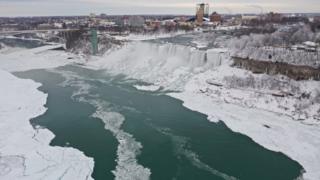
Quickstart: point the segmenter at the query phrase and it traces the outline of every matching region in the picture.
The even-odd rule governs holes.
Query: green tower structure
[[[91,34],[91,38],[92,50],[92,54],[95,55],[98,53],[98,43],[97,30],[94,28],[93,28],[90,30]]]

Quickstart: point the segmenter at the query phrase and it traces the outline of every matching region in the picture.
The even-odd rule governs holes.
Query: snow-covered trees
[[[295,25],[297,26],[287,27],[287,26],[280,28],[275,32],[270,34],[252,34],[244,36],[230,40],[229,44],[229,48],[233,50],[233,56],[236,56],[244,58],[249,58],[257,60],[280,62],[285,62],[293,64],[302,65],[307,65],[311,66],[316,67],[320,66],[319,52],[311,52],[307,50],[292,49],[291,47],[294,45],[300,44],[307,41],[311,41],[315,42],[320,41],[320,37],[319,33],[315,33],[311,31],[310,27],[306,25]]]
[[[309,26],[304,26],[300,28],[298,28],[293,34],[292,33],[290,38],[289,36],[289,41],[291,44],[295,44],[300,43],[307,41],[313,41],[315,36],[315,35],[311,30]]]
[[[258,75],[249,73],[241,76],[233,75],[223,77],[222,82],[224,88],[222,91],[218,90],[222,97],[226,98],[225,96],[229,97],[228,101],[246,106],[255,107],[266,109],[276,112],[287,114],[298,120],[307,119],[315,122],[320,120],[320,99],[319,82],[313,81],[298,81],[292,80],[284,76],[276,75],[278,76],[273,76],[262,74]]]
[[[319,35],[312,32],[309,26],[305,25],[301,26],[300,25],[298,26],[286,27],[279,28],[276,32],[269,34],[252,34],[239,37],[241,38],[236,38],[231,41],[230,40],[229,47],[233,48],[242,49],[248,47],[253,47],[274,46],[287,46],[308,41],[313,41],[317,40]]]

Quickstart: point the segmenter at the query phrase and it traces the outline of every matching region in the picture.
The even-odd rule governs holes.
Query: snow
[[[198,74],[189,80],[197,83],[197,86],[191,87],[187,84],[184,89],[192,89],[195,91],[201,91],[212,98],[238,105],[261,109],[289,116],[296,120],[301,120],[301,123],[318,125],[320,124],[319,117],[320,119],[319,92],[320,82],[316,81],[298,81],[292,80],[284,76],[272,76],[264,74],[253,74],[252,72],[241,69],[231,67],[227,65],[223,65],[213,70],[211,70]],[[303,95],[309,96],[304,98]]]
[[[317,46],[317,43],[309,41],[305,41],[307,42],[302,43],[308,46],[315,47]]]
[[[47,130],[40,127],[32,127],[29,120],[45,113],[46,109],[44,106],[46,102],[47,95],[37,90],[41,84],[28,80],[19,79],[6,71],[22,71],[40,68],[50,68],[64,65],[71,62],[66,58],[70,56],[66,53],[55,51],[47,51],[58,46],[48,46],[27,50],[18,51],[14,53],[0,54],[0,83],[4,85],[0,89],[0,130],[1,134],[0,139],[0,179],[28,179],[32,180],[37,179],[92,179],[91,176],[93,169],[94,162],[92,158],[88,158],[81,152],[73,148],[59,147],[53,147],[49,146],[50,142],[54,138],[54,134]]]
[[[227,30],[225,31],[240,29],[247,28],[245,26],[241,26],[238,25],[234,26],[218,26],[217,25],[216,30]]]
[[[14,47],[9,47],[5,45],[0,43],[0,54],[8,54],[23,50],[27,49],[26,48]]]
[[[122,40],[137,41],[150,40],[162,38],[166,38],[175,36],[183,34],[187,34],[186,33],[185,31],[176,31],[178,32],[167,33],[163,33],[147,34],[132,34],[132,33],[126,36],[112,36],[118,40]]]
[[[88,68],[106,69],[109,73],[124,74],[131,78],[142,80],[153,85],[162,87],[166,90],[182,91],[178,93],[172,93],[168,95],[183,100],[186,107],[208,115],[208,119],[213,122],[223,121],[232,130],[249,136],[256,142],[268,149],[283,153],[300,163],[306,171],[302,178],[314,180],[320,179],[320,133],[319,121],[315,120],[319,114],[318,92],[320,85],[317,81],[300,81],[289,80],[281,76],[255,75],[248,71],[230,67],[230,53],[225,49],[219,49],[199,50],[185,46],[167,43],[161,44],[135,42],[128,44],[119,50],[87,63]],[[283,97],[276,97],[271,94],[293,90],[293,96]],[[310,99],[298,99],[303,91],[310,95]],[[258,84],[246,84],[246,77]],[[297,111],[296,105],[302,106],[302,111]],[[303,114],[308,114],[302,120],[298,121]],[[237,83],[232,87],[233,77]],[[245,86],[240,86],[243,80]]]
[[[316,47],[317,44],[313,42],[318,41],[319,37],[316,33],[312,32],[310,28],[306,25],[301,25],[296,24],[292,25],[287,25],[279,26],[277,30],[273,33],[257,34],[252,33],[249,35],[244,35],[240,37],[233,37],[226,43],[230,44],[227,46],[234,51],[233,54],[235,56],[257,60],[277,62],[285,62],[290,64],[301,65],[305,65],[317,68],[320,64],[318,53]],[[302,44],[300,43],[305,42]]]
[[[140,85],[134,85],[135,88],[139,90],[146,91],[156,91],[160,89],[160,87],[155,85],[142,86]]]
[[[191,42],[197,45],[195,46],[200,49],[202,48],[206,48],[208,46],[208,42],[198,41],[199,40],[195,40]]]
[[[15,51],[11,53],[5,54],[1,54],[0,52],[0,68],[4,70],[12,72],[13,71],[24,71],[28,70],[33,69],[52,68],[65,65],[70,63],[75,62],[74,57],[71,53],[67,53],[63,51],[51,50],[49,49],[54,49],[63,46],[59,44],[57,45],[50,45],[39,47],[40,48],[27,49],[19,51]],[[72,58],[73,59],[68,59],[68,58]]]
[[[73,148],[55,147],[48,146],[50,142],[55,136],[49,131],[40,127],[33,128],[29,121],[33,118],[45,113],[46,109],[44,106],[46,102],[47,95],[37,90],[40,84],[32,81],[19,79],[7,72],[0,70],[0,82],[5,85],[0,90],[0,130],[1,134],[0,139],[0,179],[28,179],[32,180],[37,179],[91,179],[91,174],[93,170],[93,159],[85,157],[83,153]]]

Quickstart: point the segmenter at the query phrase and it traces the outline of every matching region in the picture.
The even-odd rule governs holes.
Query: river
[[[70,65],[47,70],[37,70],[15,73],[20,78],[32,79],[42,84],[39,90],[48,94],[47,104],[48,112],[30,121],[35,126],[41,126],[47,128],[57,136],[51,142],[51,146],[73,147],[85,153],[86,156],[93,157],[95,162],[93,177],[98,180],[115,179],[189,180],[243,179],[248,180],[291,180],[296,178],[301,174],[302,166],[281,153],[270,151],[255,143],[248,137],[231,131],[223,122],[213,123],[208,121],[206,115],[192,111],[184,107],[181,101],[173,98],[160,91],[154,92],[146,92],[135,89],[134,85],[145,83],[119,75],[115,76],[109,74],[105,71],[88,69],[75,65]]]

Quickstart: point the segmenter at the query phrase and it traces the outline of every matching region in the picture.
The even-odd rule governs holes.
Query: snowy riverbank
[[[45,47],[13,52],[6,54],[0,54],[0,83],[4,85],[0,90],[0,130],[1,134],[0,139],[0,179],[81,179],[92,179],[91,175],[94,163],[92,158],[88,158],[81,152],[73,148],[59,147],[52,147],[48,145],[55,136],[48,130],[39,127],[33,128],[29,120],[45,113],[46,109],[44,106],[46,102],[47,95],[36,89],[42,85],[31,80],[23,80],[16,77],[8,72],[21,71],[42,68],[51,68],[67,64],[71,62],[68,54],[58,51],[45,51],[56,46],[45,46]]]
[[[320,174],[318,170],[320,159],[320,127],[317,125],[307,125],[293,120],[288,116],[255,108],[250,108],[225,102],[214,97],[211,97],[200,91],[203,87],[198,84],[205,83],[206,79],[196,78],[190,81],[189,81],[184,92],[170,94],[170,96],[180,99],[184,102],[184,106],[192,110],[208,115],[208,120],[215,122],[222,121],[232,130],[251,137],[254,141],[268,149],[278,152],[281,152],[300,163],[306,171],[303,175],[304,180],[305,179],[315,180],[320,178]]]

